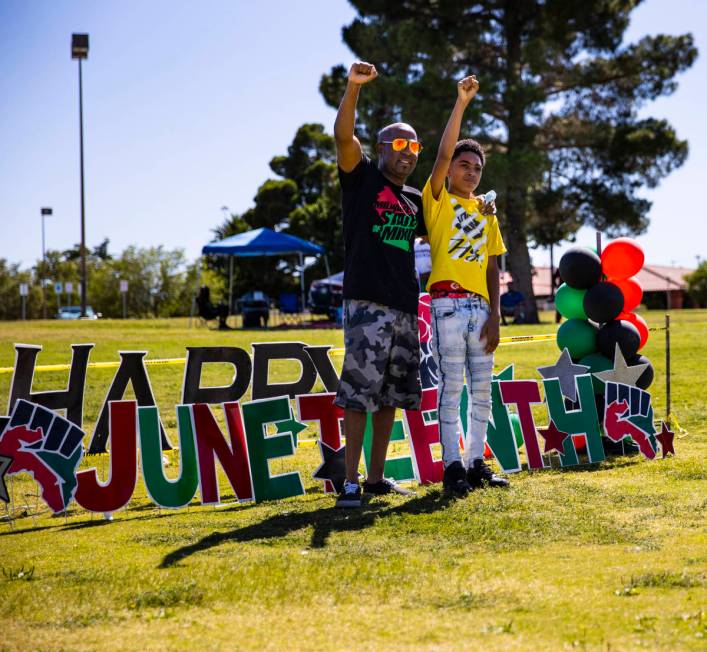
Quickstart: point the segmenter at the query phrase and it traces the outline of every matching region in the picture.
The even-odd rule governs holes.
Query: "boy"
[[[493,202],[486,204],[483,197],[473,195],[481,179],[485,157],[480,145],[471,139],[457,141],[464,111],[478,91],[479,85],[474,75],[463,79],[457,85],[458,97],[445,129],[432,173],[423,190],[424,217],[431,247],[432,272],[427,284],[431,297],[431,314],[433,334],[432,348],[439,368],[438,414],[444,466],[444,489],[462,498],[472,489],[486,484],[495,487],[508,486],[508,481],[494,473],[484,462],[483,455],[491,403],[491,385],[493,366],[493,353],[498,344],[500,323],[498,255],[505,253]],[[471,396],[463,465],[458,444],[459,408],[465,369]],[[444,186],[448,177],[449,189]]]

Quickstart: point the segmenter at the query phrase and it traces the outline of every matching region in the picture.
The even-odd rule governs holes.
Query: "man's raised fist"
[[[377,72],[374,65],[364,62],[358,62],[352,63],[348,76],[348,80],[349,82],[361,85],[371,81],[377,77]]]

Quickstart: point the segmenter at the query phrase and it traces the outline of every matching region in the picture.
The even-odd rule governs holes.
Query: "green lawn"
[[[649,462],[635,457],[617,458],[598,466],[515,474],[509,491],[480,490],[463,501],[446,500],[437,487],[416,487],[416,497],[375,499],[357,513],[338,511],[311,474],[318,464],[318,450],[300,446],[295,457],[276,461],[273,471],[299,469],[308,493],[304,497],[255,505],[234,503],[231,488],[222,480],[223,507],[201,507],[196,500],[188,509],[161,511],[150,502],[140,481],[130,506],[109,523],[74,506],[67,516],[54,517],[37,505],[35,483],[20,475],[11,483],[17,519],[0,521],[0,650],[163,649],[469,649],[479,646],[498,649],[705,649],[706,617],[705,460],[707,433],[703,420],[707,323],[707,311],[672,312],[672,408],[685,432],[676,441],[677,457]],[[71,343],[94,342],[92,361],[118,360],[117,350],[148,350],[151,358],[182,357],[187,345],[238,345],[250,350],[250,342],[288,340],[342,346],[340,330],[220,332],[188,327],[185,320],[105,321],[90,323],[0,323],[0,367],[14,364],[13,341],[44,345],[38,364],[69,362]],[[539,378],[534,367],[553,363],[559,353],[552,342],[500,347],[496,367],[516,363],[516,378]],[[175,404],[180,401],[182,366],[150,367],[150,378],[168,432],[176,442]],[[653,332],[644,352],[655,366],[654,403],[657,418],[665,414],[664,332]],[[115,370],[89,369],[84,424],[90,433]],[[67,372],[36,373],[34,389],[53,389],[66,385]],[[554,332],[554,324],[504,328],[502,335]],[[204,383],[225,384],[231,377],[225,365],[206,371]],[[297,368],[283,363],[272,367],[277,381],[288,379]],[[12,375],[0,373],[0,403],[6,404]],[[650,326],[662,326],[663,313],[644,313]],[[106,468],[106,457],[89,457],[82,465]],[[177,455],[170,454],[170,473],[179,473]]]

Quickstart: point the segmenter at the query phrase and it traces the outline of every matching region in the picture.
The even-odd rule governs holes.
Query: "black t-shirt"
[[[414,241],[416,236],[425,234],[420,191],[408,186],[399,186],[386,179],[376,165],[364,154],[358,165],[348,174],[339,168],[339,178],[341,183],[345,256],[343,298],[373,301],[412,314],[417,314],[419,289],[414,265]]]

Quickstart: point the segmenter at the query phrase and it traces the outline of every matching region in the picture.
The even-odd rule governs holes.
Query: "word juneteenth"
[[[88,452],[102,452],[109,443],[110,457],[108,479],[100,480],[96,467],[78,471],[83,455],[82,406],[89,345],[75,345],[68,389],[54,392],[31,392],[31,387],[38,347],[18,345],[10,400],[12,412],[0,422],[0,498],[7,499],[3,476],[29,471],[41,487],[43,499],[55,513],[65,511],[72,499],[88,511],[108,513],[126,506],[133,494],[140,471],[150,498],[160,507],[183,508],[200,492],[202,505],[220,503],[217,468],[219,464],[239,501],[275,500],[301,495],[305,492],[299,471],[271,474],[270,460],[295,455],[299,433],[309,425],[317,430],[322,463],[312,476],[324,482],[325,492],[334,492],[344,480],[344,448],[342,438],[343,411],[333,404],[334,392],[310,393],[319,377],[327,390],[335,388],[336,373],[328,357],[328,347],[310,347],[298,342],[255,344],[253,358],[237,347],[198,347],[188,348],[182,395],[186,400],[176,407],[180,472],[177,480],[166,477],[162,452],[168,445],[143,361],[145,352],[121,353],[121,362],[104,402]],[[538,380],[514,380],[512,366],[500,373],[492,383],[492,416],[487,433],[488,449],[506,473],[523,469],[512,421],[519,421],[528,470],[549,468],[548,454],[556,454],[562,467],[605,460],[601,428],[614,442],[630,436],[646,458],[654,458],[658,447],[649,393],[620,383],[607,383],[601,424],[590,373],[575,376],[576,400],[568,403],[557,378],[542,379],[543,400]],[[423,389],[421,410],[401,410],[402,418],[394,423],[392,441],[408,441],[410,454],[387,459],[384,474],[399,481],[441,482],[444,467],[432,450],[439,442],[436,387]],[[234,366],[234,383],[225,387],[200,387],[201,369],[206,362],[228,362]],[[303,366],[298,380],[291,383],[269,383],[267,366],[275,359],[296,359]],[[537,429],[532,406],[546,404],[549,426]],[[372,433],[370,419],[364,439],[364,464],[370,459]],[[461,431],[466,431],[468,396],[464,394],[460,411]],[[213,411],[213,405],[220,405],[226,429],[221,427]],[[122,400],[128,384],[132,385],[137,400]],[[252,384],[253,401],[238,401]]]

